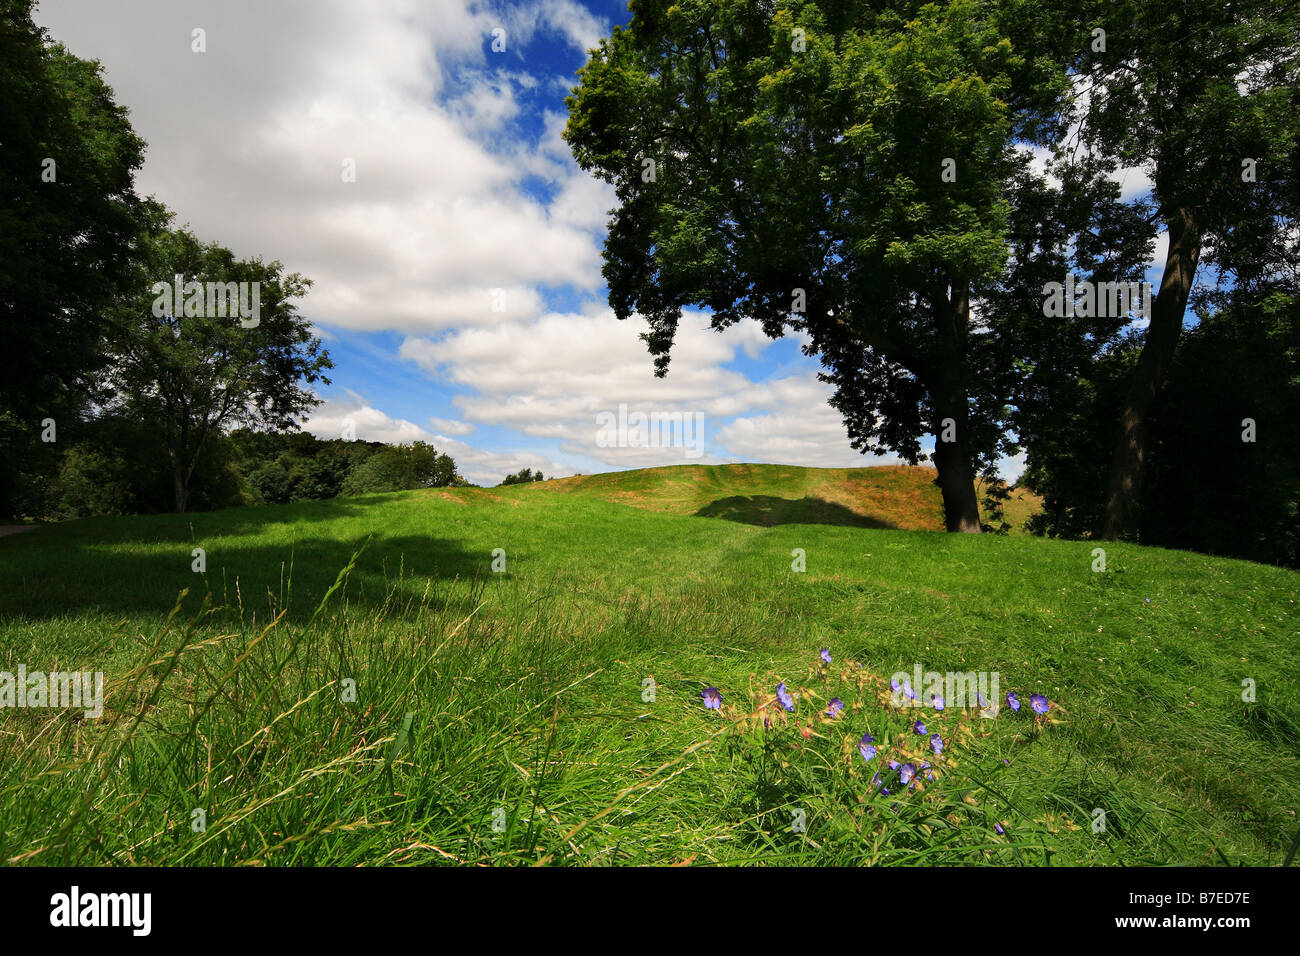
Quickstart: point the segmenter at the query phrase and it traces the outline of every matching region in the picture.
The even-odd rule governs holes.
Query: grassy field
[[[1093,543],[935,533],[939,502],[926,472],[907,469],[816,470],[770,466],[697,466],[575,478],[511,488],[435,490],[202,514],[74,521],[0,539],[0,671],[102,670],[107,688],[103,717],[36,708],[0,710],[0,860],[22,864],[836,864],[1280,864],[1300,825],[1300,678],[1296,573],[1231,560],[1120,544],[1106,546],[1107,571],[1094,572]],[[888,700],[891,673],[993,671],[1024,705],[983,720],[974,709],[895,709]],[[889,767],[890,760],[918,768],[910,788]],[[722,710],[706,710],[701,692],[718,688]],[[1033,693],[1052,701],[1047,715],[1030,712]],[[790,689],[792,714],[775,699],[778,681]],[[205,549],[206,571],[192,571],[193,548]],[[869,763],[858,748],[867,732],[877,752]],[[845,704],[834,719],[823,715],[832,697]]]

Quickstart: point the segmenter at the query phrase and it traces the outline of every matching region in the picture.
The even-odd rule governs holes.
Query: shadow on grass
[[[787,524],[811,524],[834,525],[878,529],[897,529],[895,524],[859,514],[839,504],[819,498],[786,499],[773,496],[759,495],[750,497],[732,496],[716,500],[696,511],[695,516],[720,518],[731,521],[766,527]]]
[[[461,541],[433,535],[385,532],[381,529],[329,537],[324,528],[341,517],[361,515],[377,498],[370,496],[297,506],[237,509],[181,516],[165,515],[70,522],[6,540],[0,553],[0,624],[56,618],[88,612],[119,616],[166,616],[182,590],[190,589],[183,608],[193,612],[210,591],[214,603],[263,620],[288,607],[290,622],[308,620],[357,550],[364,548],[344,587],[331,598],[331,604],[389,605],[390,613],[401,614],[406,607],[460,607],[473,587],[449,587],[453,580],[495,583],[513,574],[491,572],[491,553],[468,552]],[[291,528],[292,540],[267,540],[268,524]],[[192,548],[205,547],[206,572],[194,572]]]

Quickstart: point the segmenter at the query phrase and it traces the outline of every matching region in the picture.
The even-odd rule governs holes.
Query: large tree
[[[1044,290],[1051,283],[1061,284],[1070,273],[1089,283],[1132,283],[1142,281],[1156,235],[1149,202],[1124,202],[1113,158],[1090,156],[1071,160],[1068,145],[1049,166],[1052,176],[1019,175],[1009,190],[1013,208],[1011,255],[1006,273],[984,306],[991,322],[1000,330],[998,346],[1010,350],[1013,369],[1010,423],[1027,455],[1022,482],[1041,496],[1044,508],[1036,523],[1036,529],[1071,536],[1094,535],[1101,529],[1113,423],[1117,418],[1113,368],[1127,362],[1132,350],[1125,332],[1133,316],[1108,309],[1080,309],[1045,316]]]
[[[1105,31],[1104,41],[1091,44],[1080,74],[1085,90],[1082,141],[1144,171],[1153,183],[1155,218],[1168,234],[1168,250],[1148,329],[1126,386],[1111,457],[1103,537],[1127,537],[1137,532],[1143,482],[1152,445],[1148,420],[1175,356],[1194,282],[1207,266],[1216,271],[1215,284],[1251,289],[1275,281],[1281,267],[1297,255],[1295,234],[1300,198],[1300,6],[1260,0],[1099,0],[1092,12],[1094,25]]]
[[[131,128],[125,109],[116,104],[97,63],[78,59],[53,42],[32,21],[30,0],[0,0],[0,330],[7,355],[0,381],[0,515],[24,510],[17,487],[22,472],[35,467],[34,458],[56,446],[40,442],[44,418],[55,420],[55,435],[84,408],[87,390],[104,362],[100,347],[109,303],[121,296],[131,273],[132,242],[139,229],[140,205],[133,188],[133,173],[142,163],[144,145]]]
[[[974,470],[990,463],[1002,444],[1005,374],[991,364],[1008,357],[992,347],[993,331],[971,309],[1006,267],[1009,210],[1003,187],[1024,163],[1016,141],[1051,141],[1056,103],[1067,87],[1063,55],[1048,41],[1043,19],[1029,3],[967,0],[946,4],[798,0],[780,5],[749,0],[633,0],[631,25],[603,41],[581,73],[565,134],[579,163],[616,186],[618,201],[603,254],[611,304],[619,318],[644,315],[657,374],[665,374],[682,307],[707,308],[717,329],[753,317],[771,337],[802,330],[827,369],[854,446],[920,460],[924,435],[935,435],[935,461],[948,531],[980,530]]]
[[[306,293],[310,280],[284,270],[279,261],[239,260],[226,248],[199,241],[191,232],[168,228],[168,216],[155,209],[156,222],[140,251],[135,295],[121,305],[107,346],[111,362],[100,399],[108,409],[154,423],[165,446],[173,479],[175,510],[185,512],[194,470],[206,445],[214,435],[238,425],[283,430],[296,429],[301,415],[319,402],[308,386],[318,381],[328,383],[323,372],[334,366],[292,301]]]

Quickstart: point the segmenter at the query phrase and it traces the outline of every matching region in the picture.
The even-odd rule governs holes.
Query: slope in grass
[[[682,476],[672,469],[502,489],[416,492],[206,514],[71,522],[0,540],[0,670],[102,669],[108,688],[104,718],[87,721],[63,710],[4,710],[0,723],[0,859],[21,863],[143,863],[734,862],[867,863],[1278,863],[1300,823],[1296,583],[1294,572],[1138,546],[1108,545],[1106,574],[1093,573],[1092,543],[869,528],[851,522],[811,523],[794,504],[741,509],[749,521],[696,516],[718,501],[763,497],[833,500],[853,479],[762,468],[729,485],[726,470]],[[935,780],[882,795],[871,774],[893,754],[925,746],[909,714],[890,711],[872,681],[920,665],[924,671],[998,672],[1002,688],[1051,698],[1053,723],[1004,710],[993,722],[958,713],[924,715],[948,740]],[[705,710],[700,692],[711,685],[725,698],[722,712]],[[778,680],[792,691],[794,714],[773,706]],[[881,748],[873,766],[856,750],[864,732]],[[846,704],[837,718],[820,718],[833,695]],[[604,498],[628,492],[642,496],[635,508]],[[193,548],[205,549],[206,571],[193,572]],[[906,513],[904,480],[890,520]],[[805,551],[806,572],[791,569],[794,549]],[[803,811],[807,832],[791,831],[794,811]]]

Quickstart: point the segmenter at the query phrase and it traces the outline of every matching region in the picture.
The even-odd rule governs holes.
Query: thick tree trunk
[[[1120,429],[1112,457],[1103,538],[1109,540],[1131,536],[1137,529],[1139,504],[1149,445],[1148,416],[1169,368],[1181,333],[1183,318],[1201,251],[1202,241],[1199,227],[1189,209],[1180,209],[1167,220],[1169,247],[1160,289],[1153,305],[1146,341],[1131,377],[1121,416]]]
[[[187,478],[182,472],[181,468],[173,468],[175,510],[177,513],[185,513],[187,502],[189,492]]]
[[[968,400],[963,379],[967,330],[969,325],[969,295],[964,285],[953,289],[951,300],[940,299],[943,307],[937,321],[939,348],[935,369],[939,375],[930,384],[930,402],[934,416],[933,429],[936,441],[933,459],[938,473],[937,481],[943,500],[946,532],[981,533],[981,519],[975,487],[968,427]]]
[[[945,530],[949,532],[980,533],[981,523],[977,497],[974,484],[974,473],[970,463],[970,456],[965,442],[960,437],[965,425],[964,419],[954,419],[957,423],[957,440],[945,443],[939,436],[943,426],[937,425],[934,461],[938,474],[937,483],[942,494],[945,522]]]

